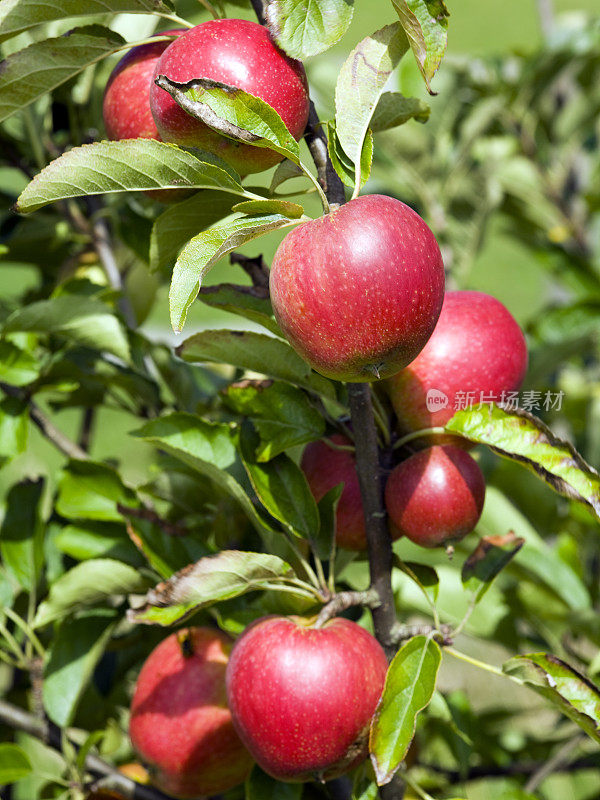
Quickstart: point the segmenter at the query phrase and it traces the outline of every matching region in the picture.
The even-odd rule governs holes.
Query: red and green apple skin
[[[369,726],[382,692],[388,665],[383,649],[370,633],[347,619],[335,617],[318,630],[299,617],[266,617],[249,627],[236,643],[227,668],[227,692],[234,723],[242,741],[263,770],[278,780],[296,782],[331,779],[348,771],[367,757]]]
[[[250,770],[253,762],[234,729],[226,698],[225,673],[232,642],[225,634],[209,628],[196,627],[174,633],[159,644],[144,663],[138,678],[132,702],[129,733],[133,747],[148,767],[154,784],[164,792],[178,798],[194,798],[219,794],[244,781]]]
[[[490,295],[475,291],[451,291],[446,293],[440,317],[433,334],[419,355],[404,369],[387,382],[390,398],[402,430],[416,430],[444,426],[456,411],[457,399],[471,393],[477,406],[482,397],[493,397],[499,403],[504,393],[516,391],[521,387],[527,370],[528,356],[525,338],[517,322],[502,303]],[[428,394],[445,395],[448,403],[443,407],[433,405],[430,398],[428,410]]]
[[[328,377],[343,381],[362,382],[391,376],[415,359],[433,333],[443,302],[445,278],[441,254],[433,233],[416,212],[398,200],[382,195],[367,195],[355,199],[326,215],[298,226],[287,235],[276,252],[270,273],[270,291],[275,316],[282,330],[294,348],[315,370]]]
[[[354,454],[349,450],[334,449],[323,440],[308,443],[302,455],[301,466],[315,500],[319,502],[325,494],[340,483],[345,484],[337,505],[335,537],[337,545],[352,550],[365,550],[367,546],[366,538],[364,512]],[[342,434],[335,434],[328,438],[335,445],[351,448],[353,443]]]
[[[394,538],[403,535],[416,544],[429,548],[447,545],[460,540],[474,529],[481,516],[485,497],[485,480],[477,463],[464,449],[451,445],[437,445],[417,452],[394,468],[387,480],[385,490],[385,503],[390,520],[395,529]]]
[[[105,128],[108,136],[112,141],[132,138],[144,138],[160,140],[160,136],[153,118],[150,106],[150,91],[157,62],[171,42],[166,40],[133,47],[117,64],[110,75],[103,97],[103,116]],[[181,35],[187,29],[175,29],[157,35]]]
[[[286,56],[275,44],[266,28],[253,22],[236,19],[220,19],[207,22],[190,29],[170,45],[157,63],[154,76],[163,75],[175,82],[184,83],[193,79],[206,78],[236,87],[263,100],[276,110],[292,135],[299,141],[304,132],[308,118],[309,106],[308,88],[304,69],[301,63]],[[163,140],[183,146],[197,147],[220,156],[242,175],[263,171],[280,162],[283,156],[271,150],[240,143],[220,134],[185,112],[165,90],[153,84],[150,94],[150,101],[156,126]]]

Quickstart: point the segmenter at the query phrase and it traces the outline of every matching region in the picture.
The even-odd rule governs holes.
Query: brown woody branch
[[[239,265],[245,271],[252,281],[253,286],[258,289],[265,289],[268,296],[269,278],[269,270],[262,256],[250,257],[234,252],[230,254],[230,263],[233,265]]]
[[[397,621],[391,579],[393,560],[392,542],[387,523],[384,501],[384,489],[377,436],[373,414],[370,387],[368,383],[350,383],[348,387],[352,424],[355,439],[356,455],[356,463],[364,509],[371,582],[371,588],[376,591],[380,604],[372,610],[373,620],[376,637],[386,652],[388,658],[392,658],[397,648]]]
[[[185,527],[176,523],[172,523],[162,517],[153,509],[149,507],[131,507],[118,503],[116,508],[122,516],[148,521],[160,527],[164,532],[170,536],[179,537],[187,536],[189,532]]]
[[[397,648],[394,636],[398,626],[391,582],[393,559],[392,543],[386,520],[383,492],[382,471],[369,383],[349,383],[347,387],[350,401],[351,419],[356,449],[356,461],[365,517],[371,583],[369,591],[375,599],[372,610],[375,634],[390,660]],[[333,168],[329,154],[326,137],[312,101],[305,137],[318,173],[318,179],[333,210],[346,201],[343,183]],[[396,776],[391,783],[379,788],[379,794],[382,800],[401,800],[404,796],[404,785],[400,777]],[[260,23],[265,24],[264,8],[261,0],[250,0]]]
[[[325,623],[345,610],[355,606],[374,608],[379,604],[379,599],[377,594],[374,590],[370,589],[365,591],[349,591],[341,592],[333,596],[331,600],[324,605],[319,614],[315,623],[314,627],[318,628],[322,627]]]
[[[0,390],[8,396],[17,398],[27,404],[30,418],[46,438],[60,450],[65,455],[70,458],[78,460],[86,460],[90,457],[79,445],[74,442],[54,425],[54,424],[28,395],[26,392],[16,387],[4,383],[0,383]]]
[[[346,202],[344,186],[335,170],[329,156],[327,139],[322,124],[319,119],[313,102],[311,101],[308,121],[304,137],[306,141],[317,170],[319,182],[323,189],[331,206],[338,206]]]
[[[264,12],[264,8],[262,0],[250,0],[256,16],[260,24],[265,25],[266,21]]]
[[[127,800],[171,800],[168,796],[153,787],[141,785],[119,772],[112,766],[90,752],[86,757],[85,762],[86,770],[95,777],[101,779],[103,786],[109,787]],[[41,720],[28,712],[3,700],[0,700],[0,720],[12,728],[21,730],[38,739],[54,749],[62,752],[62,742],[63,732],[57,727],[45,720]],[[71,741],[74,748],[79,749],[76,743]]]

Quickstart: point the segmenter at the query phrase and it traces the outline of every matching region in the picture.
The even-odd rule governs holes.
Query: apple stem
[[[198,0],[201,5],[211,14],[214,19],[220,19],[221,16],[212,4],[206,0]]]
[[[393,448],[397,449],[414,440],[428,436],[435,435],[440,435],[446,433],[446,429],[443,427],[431,427],[411,432],[394,443]]]
[[[313,184],[318,193],[321,200],[324,212],[326,214],[333,210],[330,206],[327,196],[321,186],[319,181],[306,166],[299,159],[298,164],[305,175]]]
[[[184,628],[177,632],[177,639],[182,655],[186,659],[192,657],[194,653],[194,648],[191,630],[188,628]]]
[[[336,594],[331,599],[321,610],[314,625],[315,628],[320,628],[328,621],[350,607],[359,606],[374,608],[379,604],[379,598],[376,591],[372,589],[362,591],[347,591]]]
[[[387,524],[383,495],[383,484],[370,387],[368,383],[351,383],[347,384],[356,449],[356,463],[364,509],[371,582],[371,588],[379,597],[379,604],[372,611],[375,634],[390,660],[396,652],[394,637],[397,622],[391,578],[393,562],[392,540]]]
[[[173,14],[158,13],[157,16],[175,23],[183,27],[191,29],[196,26],[192,23],[182,18],[177,15]]]

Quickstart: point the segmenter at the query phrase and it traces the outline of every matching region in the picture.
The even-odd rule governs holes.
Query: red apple
[[[154,71],[157,61],[171,42],[166,40],[155,43],[137,46],[131,49],[118,63],[111,74],[105,90],[103,102],[103,118],[108,137],[113,140],[137,138],[161,139],[155,124],[150,107],[150,89],[153,84]],[[151,199],[166,203],[176,202],[188,198],[194,191],[189,189],[157,189],[144,192]],[[181,35],[187,29],[173,29],[162,34]]]
[[[312,493],[317,502],[332,488],[343,482],[344,487],[337,506],[335,535],[337,544],[348,549],[359,550],[366,549],[366,539],[364,513],[354,454],[348,451],[334,449],[324,441],[315,441],[307,445],[302,456],[301,465]],[[334,444],[351,447],[352,443],[344,435],[334,434],[329,438]]]
[[[169,46],[156,65],[155,76],[164,75],[174,82],[186,82],[198,78],[207,78],[236,87],[262,99],[277,111],[293,136],[298,140],[303,134],[308,119],[309,103],[306,75],[302,64],[286,56],[276,45],[265,27],[253,22],[236,19],[218,19],[201,24],[188,31]],[[265,170],[280,162],[283,157],[271,150],[243,144],[221,135],[184,111],[163,88],[153,85],[150,94],[151,107],[158,130],[164,140],[184,146],[197,147],[219,155],[243,175]]]
[[[388,381],[389,395],[402,428],[414,430],[445,425],[458,408],[470,402],[478,405],[482,399],[491,398],[499,402],[521,386],[527,369],[527,347],[522,331],[505,306],[492,296],[477,291],[453,291],[446,294],[438,323],[432,336],[422,351],[410,365]]]
[[[396,527],[399,534],[424,547],[436,547],[459,540],[474,529],[481,515],[485,496],[485,480],[477,463],[463,448],[449,445],[431,447],[418,452],[396,466],[388,478],[385,489],[385,501],[390,520]]]
[[[356,624],[344,618],[335,618],[317,630],[308,621],[298,617],[266,617],[249,627],[235,644],[227,670],[227,691],[230,708],[237,731],[260,767],[274,778],[285,781],[327,780],[343,774],[367,757],[369,725],[383,689],[388,664],[383,650],[373,636]]]
[[[287,235],[277,250],[271,267],[270,286],[273,309],[279,325],[294,348],[317,372],[337,380],[363,382],[393,375],[415,358],[425,345],[433,331],[442,306],[444,291],[444,269],[439,248],[432,232],[421,218],[405,204],[388,196],[372,195],[357,198],[324,216],[298,226]]]
[[[236,734],[226,702],[225,671],[232,643],[224,633],[208,628],[196,627],[174,633],[159,644],[144,663],[137,682],[131,706],[130,735],[133,746],[143,761],[149,765],[153,782],[163,791],[178,798],[190,798],[221,793],[242,782],[251,768],[252,760]]]
[[[108,137],[113,140],[136,138],[160,139],[150,108],[150,91],[157,61],[171,42],[166,40],[134,47],[117,63],[111,74],[105,89],[103,101],[103,118]],[[186,29],[175,29],[163,33],[180,36]]]

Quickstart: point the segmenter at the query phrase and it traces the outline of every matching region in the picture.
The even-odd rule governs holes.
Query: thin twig
[[[95,407],[88,407],[84,409],[78,440],[78,446],[87,453],[89,453],[91,443],[92,433],[95,417]]]
[[[54,749],[61,751],[63,731],[45,720],[40,719],[18,707],[0,699],[0,720],[13,729],[21,730],[42,741]],[[86,769],[95,776],[110,778],[110,787],[127,800],[170,800],[167,796],[155,788],[139,784],[119,772],[112,766],[93,754],[87,754],[85,761]],[[77,749],[76,743],[70,742]]]
[[[117,304],[129,328],[135,329],[137,325],[136,317],[130,301],[123,293],[123,284],[121,274],[114,255],[110,234],[106,220],[102,217],[98,216],[93,224],[92,231],[93,244],[111,287],[122,294]]]
[[[537,4],[538,14],[543,35],[547,39],[553,31],[555,24],[554,9],[552,0],[537,0]]]
[[[580,733],[565,743],[545,762],[533,773],[525,786],[524,792],[533,794],[544,781],[548,777],[560,768],[564,763],[568,762],[571,753],[579,747],[585,735]]]
[[[134,508],[118,503],[117,506],[119,513],[126,517],[130,517],[151,522],[159,527],[170,536],[179,537],[187,536],[189,532],[185,527],[178,524],[169,522],[160,516],[154,509],[147,507]]]
[[[379,599],[375,590],[368,590],[364,591],[347,591],[336,594],[332,598],[321,610],[314,625],[315,628],[320,628],[328,621],[342,612],[347,609],[356,606],[360,606],[372,608],[376,607],[379,603]]]
[[[453,643],[453,633],[451,625],[443,624],[438,628],[435,626],[424,624],[396,624],[393,633],[394,639],[398,645],[416,636],[432,636],[443,645],[448,646]]]
[[[269,271],[262,255],[254,257],[250,257],[234,252],[230,253],[230,263],[233,265],[239,265],[248,275],[251,278],[253,286],[260,289],[266,289],[268,294],[269,280]]]
[[[512,762],[501,765],[476,765],[470,768],[464,773],[458,770],[447,769],[437,764],[417,761],[418,766],[423,769],[444,775],[450,782],[469,781],[489,777],[529,776],[537,772],[549,762]],[[553,773],[567,772],[571,773],[582,769],[599,768],[599,756],[595,754],[583,757],[567,763],[563,761],[554,767]]]
[[[329,157],[327,138],[319,119],[313,102],[311,101],[308,122],[304,137],[306,141],[317,170],[318,180],[326,195],[330,205],[335,207],[344,203],[346,199],[344,185],[335,170]]]
[[[88,460],[88,455],[79,445],[74,442],[55,426],[54,424],[31,398],[25,393],[17,388],[4,383],[0,383],[0,390],[4,392],[7,396],[15,397],[27,403],[30,418],[46,438],[50,441],[65,455],[70,458],[78,460]]]

